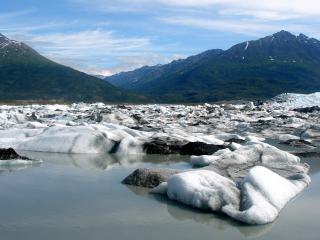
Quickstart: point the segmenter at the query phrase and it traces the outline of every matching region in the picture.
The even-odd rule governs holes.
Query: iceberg
[[[157,179],[159,184],[150,191],[153,193],[164,194],[170,199],[195,208],[217,212],[221,212],[231,217],[236,220],[249,224],[266,224],[274,221],[286,204],[310,184],[311,181],[307,173],[309,169],[308,165],[300,163],[300,158],[265,143],[255,141],[249,142],[233,151],[226,149],[221,150],[211,155],[191,156],[191,165],[203,168],[195,170],[185,170],[175,173],[167,169],[159,170],[145,170],[141,171],[137,170],[133,175],[129,175],[123,182],[127,184],[151,187],[153,182],[152,179]]]
[[[282,208],[293,198],[309,185],[311,180],[306,174],[300,174],[289,180],[266,168],[261,166],[257,166],[252,168],[249,172],[243,179],[239,187],[235,181],[208,170],[200,170],[184,172],[172,175],[167,181],[162,183],[151,191],[152,193],[166,194],[168,198],[196,208],[207,210],[222,212],[235,219],[248,224],[266,224],[274,221],[278,216]]]

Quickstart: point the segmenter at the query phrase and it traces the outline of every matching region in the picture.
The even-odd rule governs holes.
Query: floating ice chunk
[[[68,121],[66,124],[66,126],[77,126],[78,124],[77,123],[72,121]]]
[[[258,166],[251,169],[238,188],[235,182],[212,171],[204,170],[199,170],[180,173],[171,176],[168,180],[152,190],[153,193],[166,194],[168,198],[193,207],[208,210],[217,211],[221,211],[235,219],[250,224],[265,224],[274,221],[283,207],[310,183],[310,179],[305,173],[298,176],[293,180],[288,180],[281,176],[264,167]]]
[[[241,196],[240,209],[237,209],[234,205],[230,204],[222,208],[222,211],[228,215],[236,219],[249,224],[264,224],[269,223],[275,220],[281,210],[286,204],[306,187],[310,184],[311,180],[307,175],[303,174],[295,180],[288,180],[266,168],[258,166],[251,169],[248,175],[243,180],[241,187],[240,186]]]
[[[299,140],[300,138],[296,136],[289,134],[283,134],[278,137],[278,138],[280,142],[286,142],[290,140]]]
[[[0,133],[0,142],[2,138],[8,139],[12,139],[10,138],[17,139],[23,139],[23,138],[35,136],[43,132],[43,129],[21,129],[11,128],[13,129],[9,129],[1,130]]]
[[[240,144],[232,142],[229,146],[229,148],[233,149],[231,150],[236,150],[241,148],[243,146]]]
[[[200,141],[210,144],[219,145],[223,145],[224,143],[224,141],[218,139],[211,135],[202,135],[204,136],[199,136]]]
[[[270,101],[270,105],[273,107],[277,107],[281,109],[290,110],[288,109],[302,108],[307,107],[320,106],[320,92],[315,92],[317,93],[309,94],[301,94],[287,93],[279,95],[274,98]]]
[[[320,129],[309,129],[305,130],[301,135],[301,138],[306,139],[315,138],[319,138],[320,136]]]
[[[115,112],[117,113],[112,113],[103,115],[103,122],[111,123],[116,124],[133,125],[135,124],[135,120],[126,114],[119,112]]]
[[[223,155],[232,152],[228,149],[223,149],[216,152],[212,155],[207,155],[195,156],[191,156],[191,162],[192,166],[197,167],[202,167],[207,166],[213,163],[217,160]]]
[[[30,160],[18,159],[15,159],[11,160],[0,160],[0,167],[12,167],[24,165],[30,165],[42,163],[42,160]]]
[[[141,154],[143,153],[142,146],[142,142],[138,140],[138,139],[131,136],[127,136],[129,137],[124,138],[120,143],[117,150],[117,154],[121,156],[122,155],[137,154]]]
[[[200,156],[191,156],[191,162],[192,166],[197,167],[202,167],[207,166],[211,164],[217,160],[218,158],[219,160],[219,156],[209,155],[202,155]]]
[[[42,133],[36,136],[21,141],[16,144],[16,149],[20,150],[33,151],[45,152],[68,153],[105,153],[109,152],[112,148],[114,144],[111,140],[106,137],[102,132],[97,131],[90,127],[78,126],[80,127],[52,127],[48,128]]]
[[[264,147],[262,151],[261,160],[261,161],[264,166],[272,167],[276,167],[285,165],[286,166],[296,164],[300,162],[300,158],[287,152],[280,150],[275,147],[268,145],[263,145]]]
[[[45,128],[47,127],[47,125],[39,122],[30,122],[26,124],[26,128],[32,129]]]
[[[169,198],[190,206],[197,208],[217,211],[227,204],[232,204],[239,207],[239,197],[240,193],[233,181],[212,171],[204,170],[199,170],[195,171],[192,171],[176,174],[169,178],[167,182],[161,184],[151,192],[163,194],[166,193]]]
[[[244,139],[247,141],[252,142],[261,142],[265,141],[265,138],[253,136],[248,136]]]
[[[268,144],[259,142],[257,143],[253,142],[249,142],[249,143],[240,147],[234,151],[221,155],[217,160],[216,158],[215,164],[222,166],[238,165],[240,164],[259,163],[269,167],[273,167],[286,165],[291,164],[296,164],[300,162],[299,158],[287,152],[281,150]]]

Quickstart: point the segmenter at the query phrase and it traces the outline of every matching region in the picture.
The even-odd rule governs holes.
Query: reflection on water
[[[183,163],[188,161],[190,157],[178,155],[145,155],[141,154],[125,156],[121,156],[113,154],[72,154],[50,153],[36,152],[20,151],[19,153],[30,158],[35,159],[41,160],[52,161],[59,164],[71,164],[76,167],[87,169],[107,170],[112,168],[121,166],[126,167],[131,166],[140,165],[144,163],[161,164],[167,164],[172,167],[173,163]],[[189,167],[189,165],[185,164],[185,167]],[[180,168],[182,165],[180,164]]]
[[[31,167],[39,167],[41,163],[35,163],[31,165],[6,165],[0,166],[0,174],[3,173],[13,172],[21,170],[24,170]]]
[[[234,220],[227,216],[223,214],[218,213],[214,213],[206,211],[198,210],[171,200],[162,195],[149,193],[149,189],[132,186],[127,186],[127,188],[137,195],[147,197],[155,200],[167,206],[167,212],[175,219],[180,221],[187,220],[191,220],[197,223],[204,224],[215,229],[219,229],[221,231],[225,231],[230,228],[238,230],[243,236],[248,237],[258,237],[264,234],[272,228],[273,223],[265,225],[259,226],[250,226],[246,225]]]
[[[247,226],[233,220],[221,214],[200,211],[181,205],[162,196],[150,194],[148,189],[122,185],[120,181],[138,167],[154,167],[189,168],[188,157],[181,156],[141,155],[125,158],[114,155],[76,155],[27,152],[19,152],[31,158],[44,160],[43,164],[10,174],[0,174],[0,225],[1,239],[22,239],[26,240],[43,239],[78,239],[147,239],[245,239],[250,238],[267,240],[272,239],[317,239],[318,227],[316,219],[320,219],[320,212],[312,207],[318,203],[320,192],[320,162],[316,159],[302,159],[311,165],[312,184],[307,190],[284,209],[277,221],[272,224],[260,226]]]

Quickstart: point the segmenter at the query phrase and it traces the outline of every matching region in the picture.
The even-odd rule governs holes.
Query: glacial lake
[[[148,194],[148,189],[126,186],[121,183],[122,179],[139,167],[189,168],[188,159],[180,156],[146,156],[138,160],[121,160],[108,156],[84,155],[71,155],[25,152],[21,154],[45,161],[41,165],[22,169],[0,169],[0,240],[9,240],[66,239],[70,240],[107,239],[140,239],[181,239],[186,240],[203,239],[268,239],[312,240],[319,239],[320,229],[319,221],[320,217],[319,203],[320,199],[320,159],[304,159],[311,167],[310,173],[312,180],[311,186],[295,199],[288,204],[274,223],[261,226],[248,226],[232,220],[220,214],[199,211],[180,205],[161,196]]]

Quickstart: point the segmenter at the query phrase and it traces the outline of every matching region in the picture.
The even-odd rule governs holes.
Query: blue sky
[[[2,0],[0,6],[0,33],[4,34],[13,39],[25,42],[47,57],[58,62],[89,73],[108,75],[123,71],[131,70],[146,65],[153,65],[167,62],[201,52],[209,49],[218,48],[226,49],[237,43],[265,36],[284,29],[297,34],[301,32],[312,37],[320,38],[320,1],[314,0],[262,0],[258,1],[238,0],[117,0],[54,0],[50,1],[38,0]]]

